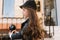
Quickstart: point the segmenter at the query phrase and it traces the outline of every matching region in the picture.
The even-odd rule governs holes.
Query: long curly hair
[[[28,12],[29,20],[29,24],[27,30],[26,29],[24,34],[26,34],[24,36],[26,40],[28,39],[29,40],[28,37],[29,34],[30,40],[37,40],[37,38],[41,38],[42,37],[41,34],[42,29],[43,29],[40,25],[36,11],[36,10],[29,8],[25,8],[27,9],[29,13]]]

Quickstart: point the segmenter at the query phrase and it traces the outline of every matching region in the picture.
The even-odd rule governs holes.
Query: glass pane
[[[4,10],[3,17],[14,17],[14,0],[4,0]]]
[[[45,20],[44,21],[46,26],[57,26],[58,24],[57,18],[56,5],[55,0],[44,0],[44,5],[45,9],[44,7],[45,12],[44,15],[45,13],[44,17],[45,15]]]

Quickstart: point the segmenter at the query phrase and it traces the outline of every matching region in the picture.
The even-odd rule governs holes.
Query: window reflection
[[[45,21],[44,21],[46,26],[49,26],[50,25],[50,26],[57,26],[57,13],[56,13],[56,10],[55,10],[56,8],[55,7],[56,4],[55,4],[55,0],[44,0],[45,9],[44,10],[45,10],[44,16],[45,16]],[[48,22],[46,22],[48,20]],[[50,16],[48,17],[48,16]],[[50,17],[50,19],[49,18]],[[49,19],[49,20],[48,19]],[[53,23],[52,22],[53,22]],[[48,24],[48,25],[47,25]]]
[[[4,2],[4,8],[3,17],[14,17],[14,0],[3,0]]]

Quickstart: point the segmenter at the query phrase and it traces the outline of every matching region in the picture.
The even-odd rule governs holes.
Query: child
[[[13,23],[9,28],[10,32],[9,30],[9,36],[11,39],[11,35],[15,33],[17,33],[16,28],[16,27]]]

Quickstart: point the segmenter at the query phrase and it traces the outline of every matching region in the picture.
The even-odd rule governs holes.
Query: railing
[[[14,24],[15,25],[17,30],[19,30],[21,27],[21,22],[22,22],[21,18],[17,18],[13,17],[14,18],[8,17],[9,18],[5,17],[4,18],[0,18],[0,33],[1,31],[5,32],[6,29],[6,31],[9,30],[9,26],[12,24]]]

